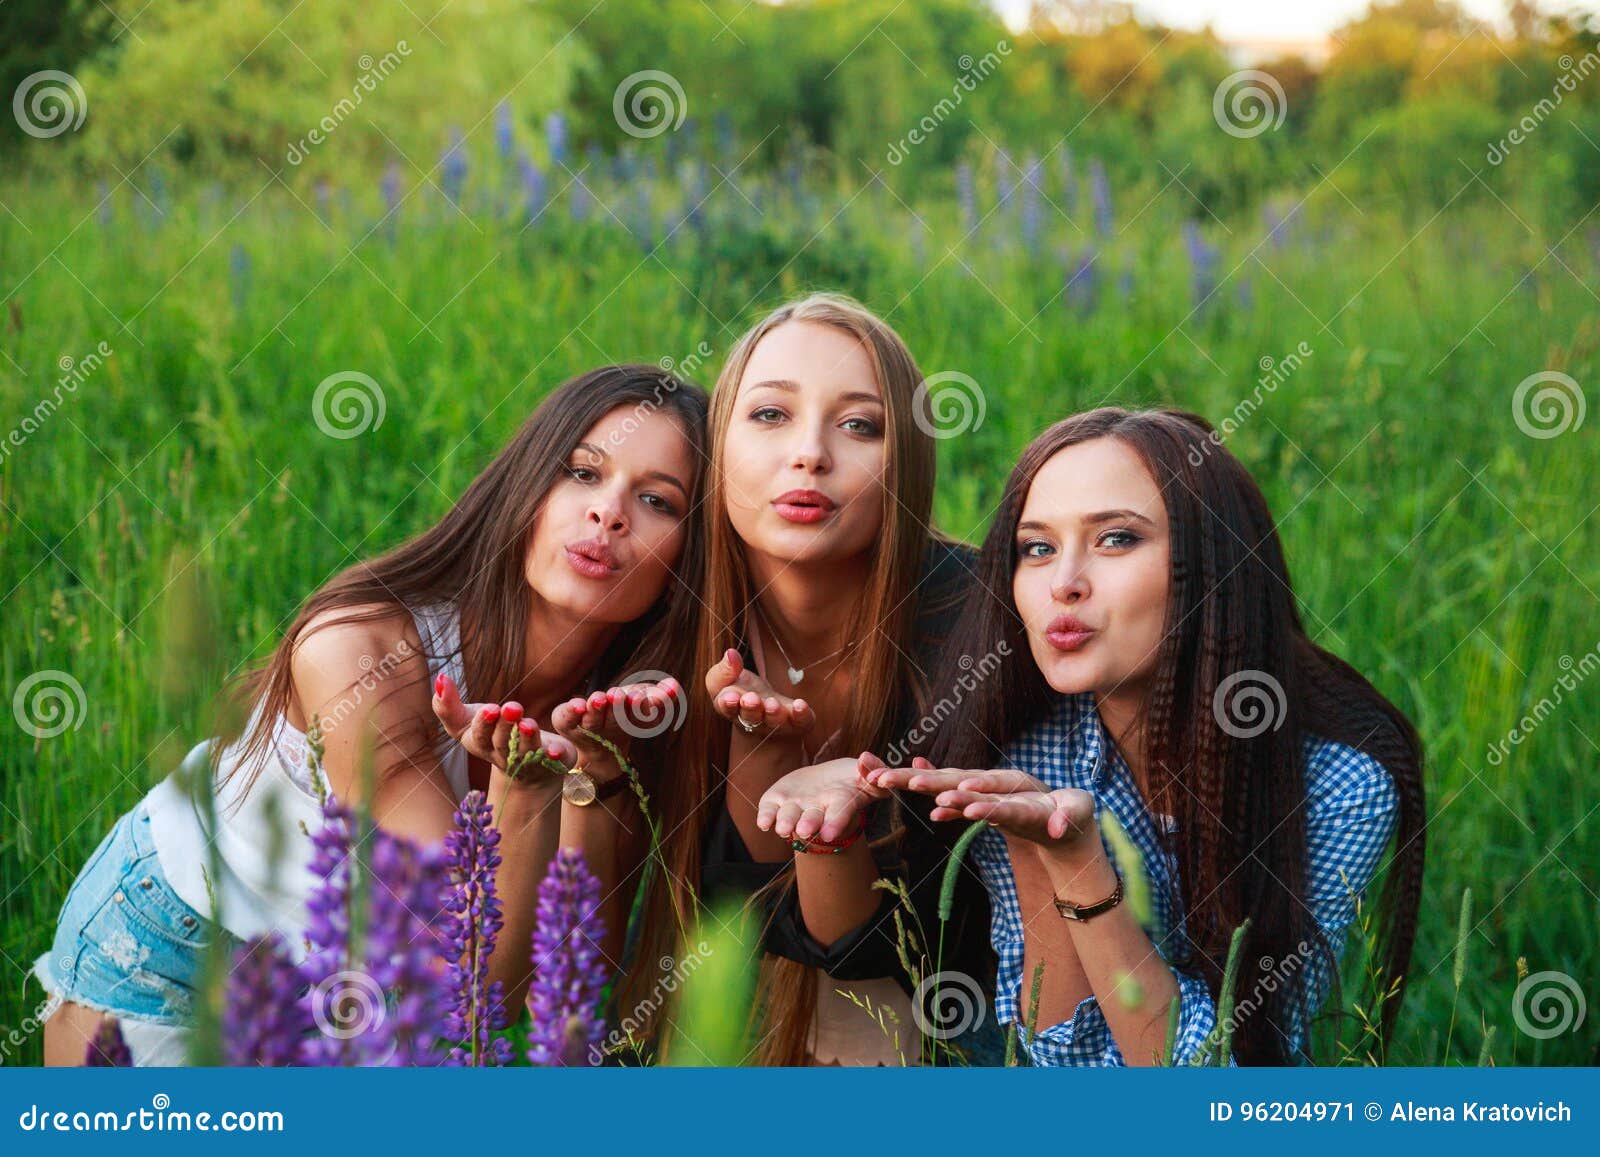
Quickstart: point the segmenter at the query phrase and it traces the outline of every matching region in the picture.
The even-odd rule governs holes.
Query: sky
[[[1171,27],[1196,29],[1208,23],[1223,40],[1258,39],[1307,39],[1321,37],[1369,7],[1369,0],[1134,0],[1138,11]],[[1507,5],[1504,0],[1461,0],[1463,8],[1476,17],[1503,25]],[[1600,0],[1557,0],[1540,5],[1550,11],[1600,11]],[[1029,6],[1028,0],[993,0],[1006,20],[1017,21],[1024,18]]]

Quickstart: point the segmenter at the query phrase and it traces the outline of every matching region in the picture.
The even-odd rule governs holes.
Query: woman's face
[[[611,623],[626,623],[643,615],[662,593],[681,555],[692,500],[693,450],[676,417],[657,410],[641,416],[633,406],[617,406],[592,426],[568,458],[564,475],[553,485],[542,507],[524,565],[527,582],[546,603],[573,616]]]
[[[1153,670],[1162,638],[1169,590],[1170,554],[1167,511],[1158,487],[1136,452],[1120,439],[1104,437],[1063,448],[1044,463],[1029,489],[1017,531],[1013,597],[1024,624],[1033,658],[1051,687],[1061,694],[1093,692],[1099,697],[1138,695]]]
[[[856,338],[831,326],[789,320],[772,329],[756,344],[738,385],[733,415],[726,431],[721,468],[729,518],[746,547],[782,562],[814,563],[854,558],[869,551],[883,525],[887,419],[885,404],[866,351]]]

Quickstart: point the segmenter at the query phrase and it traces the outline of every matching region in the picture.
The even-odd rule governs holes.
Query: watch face
[[[586,772],[575,771],[568,774],[563,783],[563,795],[564,799],[578,806],[587,806],[595,800],[597,792],[594,781]]]

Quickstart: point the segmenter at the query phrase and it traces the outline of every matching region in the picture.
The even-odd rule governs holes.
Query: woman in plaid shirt
[[[999,1019],[1016,1024],[1034,1065],[1150,1064],[1166,1056],[1169,1009],[1178,1002],[1174,1062],[1211,1056],[1223,971],[1234,929],[1249,921],[1239,960],[1231,1054],[1242,1064],[1307,1061],[1307,1025],[1332,984],[1345,931],[1391,837],[1396,846],[1377,913],[1382,1043],[1392,1034],[1415,933],[1424,851],[1422,748],[1411,723],[1351,666],[1310,641],[1297,611],[1275,525],[1259,488],[1203,419],[1177,411],[1106,408],[1060,421],[1028,446],[1007,484],[940,687],[960,678],[960,656],[986,654],[1008,640],[1010,657],[976,689],[912,768],[887,768],[866,756],[862,774],[874,785],[928,793],[936,820],[988,820],[966,863],[982,876],[991,900]],[[1119,864],[1096,821],[1110,811],[1138,849],[1151,894],[1147,925],[1122,900],[1129,863]],[[1044,965],[1036,1010],[1022,1009],[1037,964]]]

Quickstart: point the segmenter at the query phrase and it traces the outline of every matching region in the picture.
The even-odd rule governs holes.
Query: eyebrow
[[[785,379],[773,379],[755,383],[748,387],[751,390],[765,388],[794,393],[800,392],[801,388],[797,382]],[[853,401],[861,401],[883,405],[883,400],[879,395],[861,391],[850,391],[841,395],[842,400]]]
[[[1115,509],[1084,515],[1080,521],[1086,525],[1098,525],[1106,522],[1131,520],[1140,522],[1153,527],[1157,524],[1152,519],[1136,511],[1124,509]],[[1026,530],[1050,530],[1048,524],[1035,520],[1020,522],[1017,528],[1019,532]]]
[[[654,479],[676,487],[687,498],[689,494],[688,488],[676,476],[664,471],[654,470],[647,473],[643,476],[648,479]],[[609,457],[608,453],[595,445],[585,442],[579,442],[573,450],[586,450],[603,461]]]

